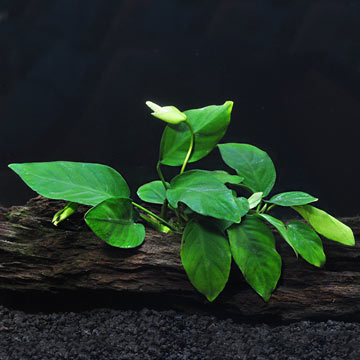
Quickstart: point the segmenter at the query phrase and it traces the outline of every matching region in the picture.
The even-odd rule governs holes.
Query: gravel
[[[139,360],[154,359],[187,359],[191,360],[210,359],[285,359],[289,360],[302,359],[360,359],[360,324],[329,320],[324,322],[304,321],[282,325],[240,323],[230,318],[224,319],[210,315],[188,314],[172,310],[161,311],[147,308],[136,310],[101,308],[77,312],[68,311],[47,313],[43,312],[30,313],[22,310],[13,309],[0,305],[0,360],[25,360],[29,359],[54,360],[60,359],[105,360],[135,359]]]

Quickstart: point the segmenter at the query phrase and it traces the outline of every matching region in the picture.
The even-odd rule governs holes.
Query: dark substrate
[[[101,304],[108,307],[93,308],[94,299],[84,298],[79,302],[56,296],[41,298],[27,293],[20,296],[2,296],[0,303],[0,360],[24,360],[31,359],[46,360],[69,359],[96,360],[145,359],[187,359],[191,360],[210,359],[285,359],[289,360],[302,359],[360,359],[360,324],[342,321],[305,321],[283,324],[272,322],[246,323],[240,319],[230,318],[220,314],[215,315],[192,309],[186,312],[172,309],[170,303],[165,307],[160,304],[149,303],[147,307],[143,304],[134,302],[128,307],[114,303],[110,308],[107,300]]]

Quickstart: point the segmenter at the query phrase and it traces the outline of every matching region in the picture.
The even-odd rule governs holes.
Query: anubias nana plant
[[[141,245],[145,237],[144,222],[165,233],[173,232],[182,234],[181,250],[180,255],[183,266],[193,286],[210,301],[214,300],[224,288],[227,283],[233,258],[248,283],[264,300],[268,301],[278,282],[281,272],[282,260],[275,247],[275,240],[272,232],[266,224],[272,225],[292,248],[296,256],[300,255],[304,260],[319,268],[326,262],[320,235],[328,239],[347,245],[355,245],[354,235],[350,228],[329,214],[311,205],[318,199],[302,191],[291,191],[278,194],[266,199],[274,185],[276,177],[274,165],[267,153],[252,145],[240,143],[219,143],[228,128],[233,103],[229,100],[219,107],[214,105],[182,112],[173,106],[162,107],[147,101],[153,116],[167,123],[161,139],[159,157],[156,168],[160,179],[141,186],[136,193],[143,202],[162,205],[160,216],[131,200],[129,187],[122,176],[111,167],[99,164],[62,161],[9,164],[10,168],[18,174],[29,187],[46,198],[68,200],[66,207],[55,214],[52,224],[56,225],[75,212],[79,203],[93,206],[85,215],[85,221],[95,234],[110,245],[122,248],[133,248]],[[220,170],[211,171],[196,169],[185,171],[187,164],[201,160],[217,146],[225,164],[236,171],[236,175]],[[286,225],[280,220],[268,214],[276,206],[289,207],[298,212],[307,222],[293,221]],[[160,165],[181,167],[178,175],[166,183]]]

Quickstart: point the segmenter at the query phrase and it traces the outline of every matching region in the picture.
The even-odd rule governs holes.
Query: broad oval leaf
[[[218,146],[222,158],[225,163],[236,171],[238,175],[244,177],[242,184],[249,188],[253,192],[263,192],[264,197],[268,195],[273,187],[276,179],[276,174],[274,165],[271,159],[266,152],[263,151],[252,145],[235,143],[228,143],[226,144],[219,144]]]
[[[181,260],[184,268],[191,283],[198,291],[206,296],[209,301],[213,301],[224,288],[228,280],[231,264],[231,254],[229,244],[225,235],[219,231],[214,224],[204,219],[193,219],[185,227],[182,238],[181,255]]]
[[[40,162],[16,164],[12,164],[8,165],[13,171],[17,173],[30,188],[42,196],[52,199],[60,199],[88,205],[95,205],[108,198],[115,197],[129,197],[130,193],[129,189],[123,177],[117,171],[110,167],[102,164],[61,161],[55,161],[53,162]]]
[[[137,194],[141,200],[146,201],[144,202],[159,204],[163,204],[166,198],[166,190],[163,184],[160,180],[156,180],[143,185],[139,187],[138,191],[137,189]],[[169,187],[171,185],[168,183],[165,184]]]
[[[318,199],[304,192],[296,191],[292,191],[290,192],[286,192],[275,195],[269,200],[263,200],[266,202],[274,204],[281,206],[290,206],[303,205],[317,201]]]
[[[123,248],[133,248],[139,246],[144,241],[145,235],[145,229],[143,225],[135,223],[134,210],[130,199],[126,198],[111,198],[106,200],[105,200],[88,211],[85,215],[85,220],[87,224],[95,234],[101,238],[105,242],[112,246]]]
[[[194,162],[206,156],[212,150],[225,134],[230,121],[230,115],[234,102],[228,101],[219,106],[213,105],[198,109],[193,109],[184,112],[187,117],[187,121],[192,126],[195,137],[194,148],[190,157],[189,162]],[[160,147],[160,154],[159,159],[162,164],[172,166],[178,166],[182,165],[188,151],[190,142],[191,135],[188,127],[184,122],[179,124],[166,126],[162,136]]]
[[[310,205],[301,205],[291,207],[298,212],[318,233],[322,235],[326,238],[343,244],[352,246],[355,245],[355,240],[354,235],[350,227],[349,227],[338,220],[324,211],[314,207]]]
[[[222,182],[212,175],[212,171],[200,170],[190,170],[173,178],[170,184],[170,189],[167,190],[166,194],[169,204],[177,209],[178,202],[183,202],[191,209],[199,214],[216,218],[228,220],[235,222],[239,222],[241,218],[238,206],[233,196],[232,191],[225,186]]]
[[[265,301],[269,300],[272,292],[275,288],[280,277],[281,271],[281,258],[275,247],[275,240],[273,234],[265,224],[254,216],[247,216],[241,223],[232,225],[227,231],[229,238],[232,256],[249,284]]]
[[[306,224],[296,221],[292,221],[287,225],[288,236],[293,246],[297,251],[306,261],[315,266],[320,267],[324,265],[326,258],[323,249],[322,242],[320,238],[314,230]]]
[[[256,216],[265,220],[269,223],[276,228],[276,229],[288,244],[291,246],[295,253],[298,258],[298,253],[296,249],[295,249],[291,240],[289,237],[285,224],[282,221],[267,214],[263,214],[257,213]]]

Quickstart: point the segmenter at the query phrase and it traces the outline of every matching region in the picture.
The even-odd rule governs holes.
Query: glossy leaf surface
[[[235,201],[238,207],[239,213],[241,217],[245,216],[248,212],[250,208],[249,205],[248,199],[247,199],[243,197],[235,197]],[[232,221],[220,219],[215,219],[216,226],[223,232],[233,224],[234,222]]]
[[[178,202],[183,202],[192,210],[202,215],[238,222],[241,217],[238,206],[232,194],[232,191],[225,186],[222,182],[212,175],[212,171],[200,170],[190,170],[173,178],[170,184],[170,189],[167,190],[166,194],[169,204],[177,209]]]
[[[181,260],[188,277],[193,286],[201,293],[205,295],[209,301],[213,301],[224,288],[228,280],[231,264],[231,254],[229,244],[226,236],[219,231],[211,222],[204,219],[200,220],[193,219],[185,227],[182,239],[181,256]]]
[[[351,246],[355,245],[355,240],[354,235],[350,227],[349,227],[338,220],[324,211],[314,207],[310,205],[293,206],[293,208],[314,228],[314,230],[328,239],[347,245]]]
[[[198,160],[204,157],[214,148],[224,135],[230,122],[230,118],[233,102],[229,101],[220,106],[213,105],[198,109],[189,110],[184,112],[187,116],[187,120],[191,125],[194,131],[195,139],[194,148],[189,160],[190,163]],[[159,158],[161,163],[165,165],[175,166],[179,166],[183,164],[185,158],[189,148],[191,134],[187,125],[182,123],[176,125],[166,126],[162,136],[160,147],[160,154]]]
[[[265,220],[276,228],[276,229],[287,243],[291,246],[295,253],[298,258],[298,253],[294,247],[288,235],[288,233],[285,225],[282,221],[267,214],[256,214],[256,216]]]
[[[104,201],[89,210],[85,215],[85,221],[94,233],[107,243],[112,246],[123,248],[131,248],[139,246],[144,241],[145,235],[145,229],[143,225],[135,223],[134,210],[130,199],[124,198],[112,198]]]
[[[281,271],[281,258],[275,248],[275,240],[273,234],[265,224],[254,216],[247,216],[241,223],[232,225],[227,231],[228,232],[232,256],[243,274],[246,280],[255,291],[266,301],[268,301],[272,292],[275,288],[280,277]]]
[[[143,185],[138,188],[137,194],[141,200],[145,201],[146,202],[158,204],[163,204],[164,201],[166,197],[166,188],[165,190],[163,183],[159,180],[157,180]],[[168,187],[171,184],[167,183],[166,183]]]
[[[276,174],[274,165],[267,153],[254,146],[246,144],[230,143],[218,145],[222,159],[227,165],[235,170],[239,176],[245,177],[242,184],[246,186],[254,192],[263,192],[264,197],[268,195],[274,185],[276,178]]]
[[[322,242],[320,238],[316,232],[310,227],[306,224],[296,221],[292,221],[287,225],[288,236],[292,245],[297,251],[306,261],[315,266],[320,267],[325,263],[326,258],[323,249]]]
[[[99,164],[61,161],[55,161],[53,162],[40,162],[17,164],[10,164],[9,167],[19,175],[22,179],[32,190],[45,197],[52,199],[60,199],[88,205],[95,205],[108,198],[115,197],[128,197],[130,193],[128,186],[122,176],[115,170],[108,166]]]
[[[292,191],[290,192],[286,192],[275,195],[269,200],[263,200],[266,202],[274,204],[281,206],[290,206],[303,205],[317,201],[318,199],[304,192],[296,191]]]

